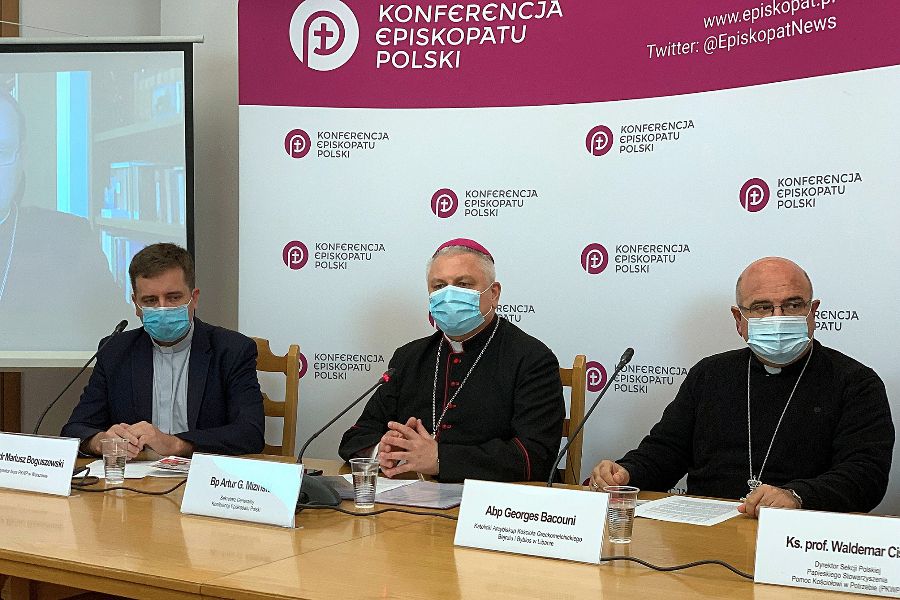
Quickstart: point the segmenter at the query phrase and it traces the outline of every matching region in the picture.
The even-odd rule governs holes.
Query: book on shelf
[[[135,118],[139,121],[146,121],[174,116],[184,113],[184,75],[183,70],[180,66],[160,71],[141,71],[134,74],[134,110]]]
[[[104,191],[104,199],[100,214],[100,218],[151,222],[179,225],[185,225],[186,186],[185,171],[184,167],[141,161],[110,162],[109,184]]]
[[[128,273],[128,267],[135,254],[146,246],[146,242],[132,239],[128,237],[115,235],[106,230],[101,230],[101,247],[107,258],[109,269],[115,281],[124,292],[125,301],[130,303],[133,290]]]

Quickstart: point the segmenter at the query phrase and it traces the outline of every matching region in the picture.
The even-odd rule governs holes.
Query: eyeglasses
[[[808,308],[812,305],[812,301],[798,300],[789,300],[780,304],[775,304],[768,302],[757,302],[748,307],[740,305],[738,305],[741,310],[749,314],[750,317],[757,318],[761,318],[773,316],[776,308],[781,309],[782,314],[788,316],[805,316],[809,314]]]

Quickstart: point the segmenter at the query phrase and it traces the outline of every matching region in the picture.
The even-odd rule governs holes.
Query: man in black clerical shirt
[[[504,481],[546,480],[558,451],[565,413],[557,357],[542,343],[496,314],[501,288],[495,277],[494,259],[484,247],[469,239],[454,239],[440,246],[428,264],[429,309],[439,332],[412,342],[396,350],[389,364],[398,372],[371,397],[357,423],[344,434],[339,450],[341,457],[378,455],[383,473],[389,477],[410,471],[435,476],[443,481],[459,481],[469,478]]]
[[[855,512],[872,510],[886,494],[895,434],[884,384],[874,371],[851,358],[812,340],[819,300],[814,300],[811,280],[797,264],[783,258],[770,257],[755,261],[744,270],[736,284],[736,305],[731,308],[738,332],[750,347],[704,358],[690,370],[676,397],[640,445],[618,461],[602,460],[591,472],[591,487],[631,484],[647,490],[667,491],[686,473],[689,494],[743,499],[739,511],[755,517],[762,506]]]

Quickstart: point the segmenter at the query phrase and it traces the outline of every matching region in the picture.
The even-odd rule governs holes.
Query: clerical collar
[[[468,338],[458,341],[450,339],[448,336],[444,335],[441,337],[449,344],[452,353],[461,353],[467,348],[470,350],[479,348],[490,337],[494,328],[493,318],[485,328],[476,334]],[[501,318],[495,315],[494,319]]]
[[[761,362],[757,356],[751,351],[753,359],[751,362],[752,366],[752,370],[758,372],[763,371],[769,375],[779,375],[792,376],[798,374],[802,369],[805,363],[805,359],[808,353],[812,351],[816,342],[812,340],[807,349],[802,356],[789,365],[778,367],[767,365]]]
[[[189,331],[182,340],[171,346],[165,346],[161,345],[155,340],[151,336],[151,340],[154,345],[154,349],[164,354],[175,354],[180,353],[190,347],[194,330],[192,321]]]

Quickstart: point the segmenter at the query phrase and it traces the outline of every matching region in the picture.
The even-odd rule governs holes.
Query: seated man
[[[874,371],[849,357],[812,340],[819,300],[813,300],[812,284],[806,272],[789,260],[774,257],[759,259],[747,267],[736,282],[736,306],[731,308],[738,332],[750,347],[704,358],[690,370],[677,395],[640,445],[617,462],[604,460],[592,469],[591,487],[631,484],[647,490],[667,491],[687,472],[688,494],[741,499],[740,512],[756,517],[761,506],[864,512],[873,509],[885,495],[891,466],[894,430],[884,384]]]
[[[228,454],[260,453],[264,446],[264,418],[262,398],[256,372],[256,346],[252,340],[236,332],[207,324],[194,317],[200,291],[195,286],[194,263],[187,251],[173,244],[162,243],[146,247],[135,255],[129,267],[136,313],[143,322],[143,328],[124,332],[113,338],[99,354],[92,374],[79,402],[62,431],[63,436],[81,438],[81,451],[96,455],[101,453],[100,440],[110,437],[127,438],[129,459],[148,447],[160,455],[188,456],[194,451]]]
[[[398,373],[371,397],[357,423],[344,434],[338,451],[343,459],[377,453],[384,474],[391,477],[408,471],[435,476],[444,481],[461,481],[467,478],[504,481],[546,480],[558,451],[565,412],[557,359],[546,346],[495,313],[502,288],[495,278],[494,259],[483,246],[471,240],[455,239],[440,246],[427,266],[430,312],[439,331],[398,348],[389,363]]]

